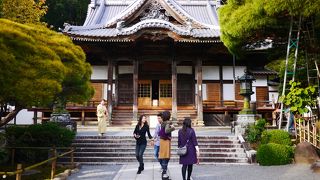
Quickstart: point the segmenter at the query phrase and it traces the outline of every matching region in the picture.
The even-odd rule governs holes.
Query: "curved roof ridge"
[[[116,16],[107,22],[104,26],[105,27],[109,27],[116,24],[118,21],[126,18],[136,11],[134,10],[136,10],[142,6],[146,1],[149,1],[147,0],[137,0],[135,1],[127,7],[121,12]]]
[[[146,19],[130,27],[121,29],[122,30],[118,32],[118,35],[127,35],[132,34],[142,29],[147,28],[152,28],[154,27],[159,28],[163,28],[168,29],[180,35],[190,35],[191,33],[192,32],[187,29],[185,29],[177,26],[170,22],[164,20],[158,19]]]
[[[195,24],[202,26],[206,28],[211,28],[212,25],[206,24],[201,22],[197,20],[193,17],[185,10],[184,10],[182,6],[174,0],[163,0],[166,4],[172,8],[175,12],[181,16],[181,15],[185,17],[185,21],[191,20],[195,22],[197,23]]]
[[[173,12],[183,18],[184,21],[188,21],[190,20],[195,24],[203,28],[218,29],[213,25],[207,24],[199,21],[197,20],[185,10],[184,10],[182,6],[174,0],[152,0],[158,2],[161,4],[162,1],[164,3],[173,10]],[[153,1],[151,0],[139,0],[135,1],[131,4],[125,9],[116,16],[107,22],[104,26],[105,27],[109,27],[114,25],[119,21],[125,19],[130,16],[138,9],[144,4],[148,1]]]

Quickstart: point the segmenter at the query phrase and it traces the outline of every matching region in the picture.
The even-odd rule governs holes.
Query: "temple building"
[[[96,120],[95,109],[101,99],[107,99],[108,112],[113,115],[109,118],[110,125],[123,126],[135,124],[139,114],[156,115],[159,111],[170,110],[172,114],[172,120],[180,125],[184,117],[190,117],[195,125],[201,126],[220,125],[229,125],[229,119],[225,115],[237,114],[243,104],[243,97],[239,95],[240,87],[237,78],[243,75],[245,69],[252,73],[256,79],[253,85],[254,93],[251,98],[260,114],[267,116],[274,108],[270,102],[278,98],[277,87],[270,84],[270,77],[277,74],[263,68],[268,62],[264,50],[252,50],[242,59],[235,59],[228,51],[220,39],[221,35],[217,12],[221,5],[219,0],[91,0],[88,9],[86,20],[82,26],[66,25],[62,33],[72,38],[74,42],[82,47],[87,56],[87,61],[92,65],[93,71],[91,78],[92,84],[95,89],[95,95],[91,101],[82,106],[69,104],[68,109],[74,118],[85,124],[92,120]],[[44,113],[43,118],[49,115]]]

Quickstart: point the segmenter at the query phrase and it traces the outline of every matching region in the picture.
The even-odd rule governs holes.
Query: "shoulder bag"
[[[186,143],[183,147],[178,147],[177,152],[178,155],[181,156],[185,156],[187,153],[187,145],[189,141],[190,137],[189,137]]]

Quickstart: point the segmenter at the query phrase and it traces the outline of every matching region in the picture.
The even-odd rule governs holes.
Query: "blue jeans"
[[[135,155],[136,153],[136,159],[137,159],[139,163],[139,167],[144,167],[143,159],[143,155],[147,145],[145,144],[137,144],[136,146],[136,150]]]
[[[157,161],[159,161],[158,156],[159,158],[159,150],[160,146],[154,145],[154,156]]]
[[[168,165],[170,159],[159,159],[159,161],[163,170],[162,174],[166,174]]]

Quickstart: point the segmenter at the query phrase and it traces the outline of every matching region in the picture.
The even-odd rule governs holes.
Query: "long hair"
[[[187,128],[191,128],[191,119],[189,118],[185,118],[183,122],[183,125],[182,130],[185,134],[187,130]]]
[[[145,117],[147,116],[143,114],[143,115],[140,116],[138,121],[137,125],[140,126],[142,125],[142,121],[143,117]],[[148,123],[146,120],[144,124],[147,125],[148,125]]]

